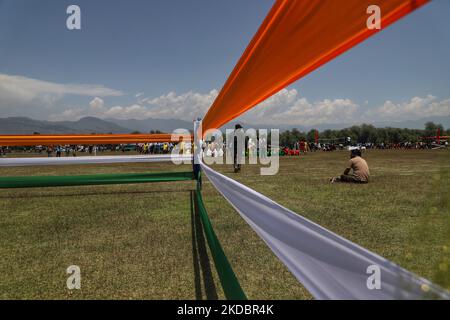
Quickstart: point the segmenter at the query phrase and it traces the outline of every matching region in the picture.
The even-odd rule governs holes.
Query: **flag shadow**
[[[206,244],[203,228],[196,200],[195,202],[196,195],[196,191],[192,190],[190,194],[191,204],[191,222],[192,244],[194,276],[195,288],[195,295],[197,300],[202,300],[204,295],[207,300],[218,300],[218,295],[212,272],[211,265]],[[202,284],[202,279],[203,281],[203,287]]]

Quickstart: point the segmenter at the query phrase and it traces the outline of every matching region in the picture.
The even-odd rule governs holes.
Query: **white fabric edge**
[[[225,176],[202,164],[202,168],[209,180],[242,217],[263,240],[276,255],[316,299],[416,299],[431,298],[450,299],[450,293],[427,280],[417,276],[386,259],[332,232],[280,205],[263,195],[230,178]],[[369,276],[366,272],[369,265],[378,265],[381,272],[381,289],[369,290],[366,284]]]
[[[167,155],[139,155],[117,156],[90,156],[68,157],[35,157],[13,158],[0,158],[0,167],[23,166],[36,166],[59,165],[84,164],[100,164],[123,163],[135,163],[156,162],[181,161],[190,163],[192,160],[192,156],[188,155],[173,156],[169,154]]]

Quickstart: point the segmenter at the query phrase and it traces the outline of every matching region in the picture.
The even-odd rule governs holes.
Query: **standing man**
[[[243,128],[240,124],[236,124],[235,127],[233,146],[234,150],[233,155],[233,159],[234,173],[237,173],[241,171],[241,164],[242,154],[243,150],[241,145],[244,143],[245,145],[245,140],[240,143],[239,142],[238,136],[241,136],[243,140],[244,139],[245,139],[244,135]]]
[[[56,148],[56,157],[61,157],[61,147],[59,144]]]
[[[360,149],[352,149],[350,156],[351,158],[347,167],[342,175],[338,177],[332,178],[330,181],[333,183],[337,182],[358,183],[368,183],[370,174],[368,165],[366,161],[362,157]]]
[[[200,174],[201,170],[202,152],[202,147],[203,133],[201,129],[201,118],[197,118],[194,122],[194,131],[193,150],[192,148],[193,154],[193,170],[194,176],[197,181],[200,189],[202,185],[201,175]],[[181,152],[184,156],[185,147],[184,138],[180,143]]]

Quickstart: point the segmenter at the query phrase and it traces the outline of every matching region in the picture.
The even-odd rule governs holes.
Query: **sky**
[[[134,0],[126,1],[88,0],[0,0],[0,117],[23,116],[44,120],[76,120],[85,116],[122,119],[169,118],[188,120],[204,115],[272,5],[273,0]],[[250,123],[290,124],[307,125],[415,120],[431,116],[450,116],[450,0],[434,0],[351,50],[306,76],[241,116],[240,120]],[[66,7],[76,3],[81,9],[81,30],[68,30],[66,26]]]

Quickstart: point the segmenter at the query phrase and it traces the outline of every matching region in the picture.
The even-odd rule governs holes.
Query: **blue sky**
[[[130,118],[154,117],[192,119],[206,111],[273,3],[268,0],[134,0],[129,1],[83,0],[70,1],[58,0],[0,0],[0,117],[21,115],[40,119],[73,120],[88,115],[103,117]],[[450,116],[450,0],[435,0],[377,35],[287,88],[255,110],[244,115],[243,120],[262,123],[270,122],[308,124],[393,120],[412,120],[427,116]],[[66,8],[71,4],[80,5],[82,13],[82,30],[70,31],[66,28]]]

